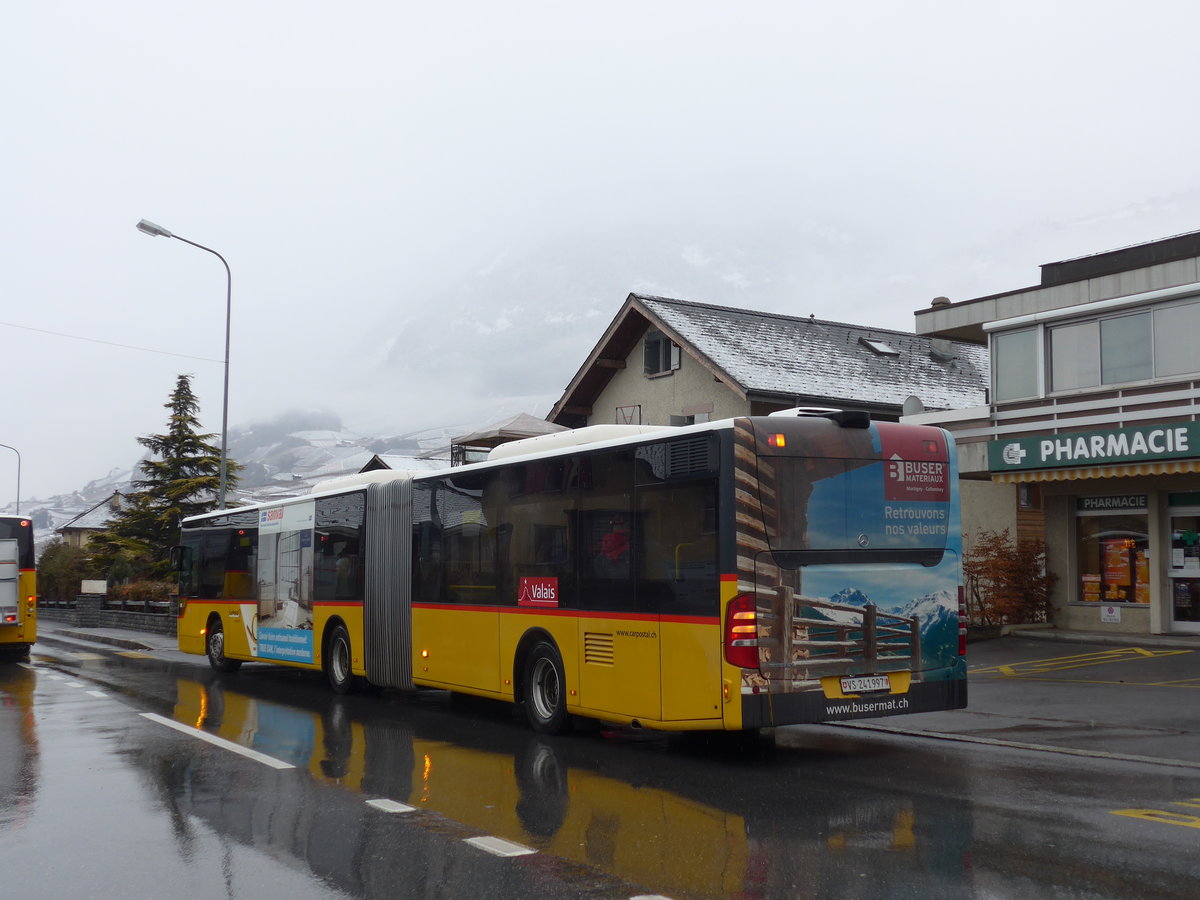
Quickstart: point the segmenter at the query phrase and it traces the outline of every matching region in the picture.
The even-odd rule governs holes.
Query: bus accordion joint
[[[759,660],[756,606],[754,596],[743,594],[732,599],[727,606],[725,633],[725,655],[728,663],[740,668],[759,669]]]

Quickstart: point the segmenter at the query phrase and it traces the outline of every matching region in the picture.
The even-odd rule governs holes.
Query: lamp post
[[[0,444],[0,446],[11,450],[17,455],[17,468],[16,491],[16,514],[19,515],[20,507],[20,488],[21,466],[21,457],[19,452],[15,447],[5,444]]]
[[[227,463],[227,449],[230,339],[232,278],[230,268],[224,257],[213,249],[175,234],[165,228],[142,218],[135,226],[138,230],[151,236],[161,236],[178,240],[211,253],[221,260],[227,272],[227,293],[224,368],[224,381],[218,509],[226,509]]]

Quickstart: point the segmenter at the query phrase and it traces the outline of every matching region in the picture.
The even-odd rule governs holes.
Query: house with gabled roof
[[[85,549],[92,536],[99,532],[104,531],[121,510],[125,497],[120,491],[114,491],[112,495],[74,517],[56,530],[66,545],[78,549]]]
[[[895,421],[904,413],[968,408],[985,403],[990,368],[987,349],[981,345],[885,329],[631,293],[547,418],[567,427],[609,423],[682,425],[743,415],[760,415],[797,406],[822,406],[867,410],[875,419]]]

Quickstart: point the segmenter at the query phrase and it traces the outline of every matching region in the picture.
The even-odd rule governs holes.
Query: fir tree
[[[150,451],[150,456],[138,464],[139,478],[133,482],[135,491],[107,529],[92,539],[93,560],[112,580],[134,580],[167,576],[170,548],[179,542],[180,519],[216,508],[220,476],[220,449],[210,442],[215,435],[199,433],[196,415],[199,405],[191,387],[191,376],[180,375],[168,402],[163,406],[170,411],[167,433],[138,437],[138,442]],[[240,465],[227,461],[227,490],[236,484]]]

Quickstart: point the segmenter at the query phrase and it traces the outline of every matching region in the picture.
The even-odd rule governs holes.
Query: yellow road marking
[[[1055,658],[1029,661],[968,670],[971,675],[997,675],[1005,677],[1027,677],[1041,674],[1135,660],[1185,654],[1195,652],[1190,650],[1151,650],[1135,647],[1130,647]]]
[[[116,654],[124,657],[136,659],[149,659],[154,658],[152,654],[150,654],[138,651],[121,651]]]
[[[1125,809],[1111,811],[1112,814],[1164,824],[1169,824],[1183,827],[1200,828],[1200,816],[1163,810],[1149,809]],[[1200,809],[1200,798],[1191,798],[1185,801],[1173,801],[1171,805]]]

